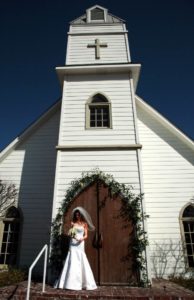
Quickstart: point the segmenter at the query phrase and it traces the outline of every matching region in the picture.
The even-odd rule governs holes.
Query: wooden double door
[[[129,221],[128,222],[124,221],[120,214],[120,211],[122,203],[120,197],[111,197],[108,187],[102,182],[98,181],[93,183],[86,188],[78,195],[76,197],[69,208],[65,218],[65,222],[67,226],[70,221],[72,209],[78,206],[82,206],[87,210],[91,217],[96,229],[93,232],[89,231],[85,246],[86,250],[86,254],[93,272],[96,281],[98,285],[129,285],[129,283],[137,281],[137,277],[136,270],[133,270],[133,260],[132,249],[130,249],[134,235],[133,227]]]

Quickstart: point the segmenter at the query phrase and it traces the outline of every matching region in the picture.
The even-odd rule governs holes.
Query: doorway
[[[108,187],[102,181],[98,180],[89,185],[78,194],[71,203],[71,204],[66,214],[65,221],[65,225],[68,229],[70,222],[72,209],[78,206],[84,207],[90,215],[95,226],[95,232],[88,232],[88,238],[85,245],[86,249],[86,254],[91,266],[96,281],[98,285],[128,285],[131,283],[137,283],[138,277],[138,271],[133,269],[133,254],[132,247],[134,236],[134,228],[130,220],[124,220],[120,213],[122,205],[122,201],[121,196],[112,196]]]

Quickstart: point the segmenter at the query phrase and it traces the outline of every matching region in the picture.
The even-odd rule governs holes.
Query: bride
[[[88,230],[94,230],[95,228],[93,224],[90,216],[84,208],[80,207],[76,207],[72,212],[72,216],[71,229],[69,230],[69,234],[71,237],[69,250],[65,261],[63,269],[59,278],[54,288],[68,289],[73,290],[82,290],[80,289],[92,290],[97,288],[92,271],[85,253],[84,243],[88,236]]]

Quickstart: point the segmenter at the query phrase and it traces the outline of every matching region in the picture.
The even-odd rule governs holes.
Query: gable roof
[[[19,145],[20,145],[25,138],[26,138],[35,130],[42,124],[58,110],[60,109],[61,103],[61,99],[59,99],[44,113],[34,122],[26,129],[19,135],[7,146],[0,152],[0,162],[14,149]],[[143,100],[143,99],[136,95],[135,97],[136,101],[137,107],[139,106],[148,113],[150,114],[156,119],[164,126],[170,131],[174,134],[185,144],[191,149],[194,151],[194,141],[191,139],[158,112]]]
[[[176,136],[180,140],[185,144],[191,148],[193,151],[194,149],[194,141],[191,139],[184,133],[174,125],[166,118],[163,116],[156,110],[144,101],[143,99],[136,95],[136,97],[135,95],[137,107],[139,106],[149,114],[153,116],[156,119],[165,127]]]
[[[51,106],[39,117],[23,131],[9,144],[0,152],[0,162],[14,149],[23,142],[23,140],[27,138],[31,134],[46,121],[53,115],[54,115],[56,111],[60,109],[61,103],[61,99],[59,99]]]

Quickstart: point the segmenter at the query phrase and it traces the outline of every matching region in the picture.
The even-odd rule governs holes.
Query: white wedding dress
[[[80,289],[92,290],[97,288],[91,268],[85,253],[84,241],[80,242],[73,238],[71,238],[69,250],[65,261],[64,266],[58,281],[56,282],[55,288],[67,289],[74,290],[82,290]],[[84,234],[84,227],[80,225],[78,227],[76,224],[76,238],[82,238]]]

